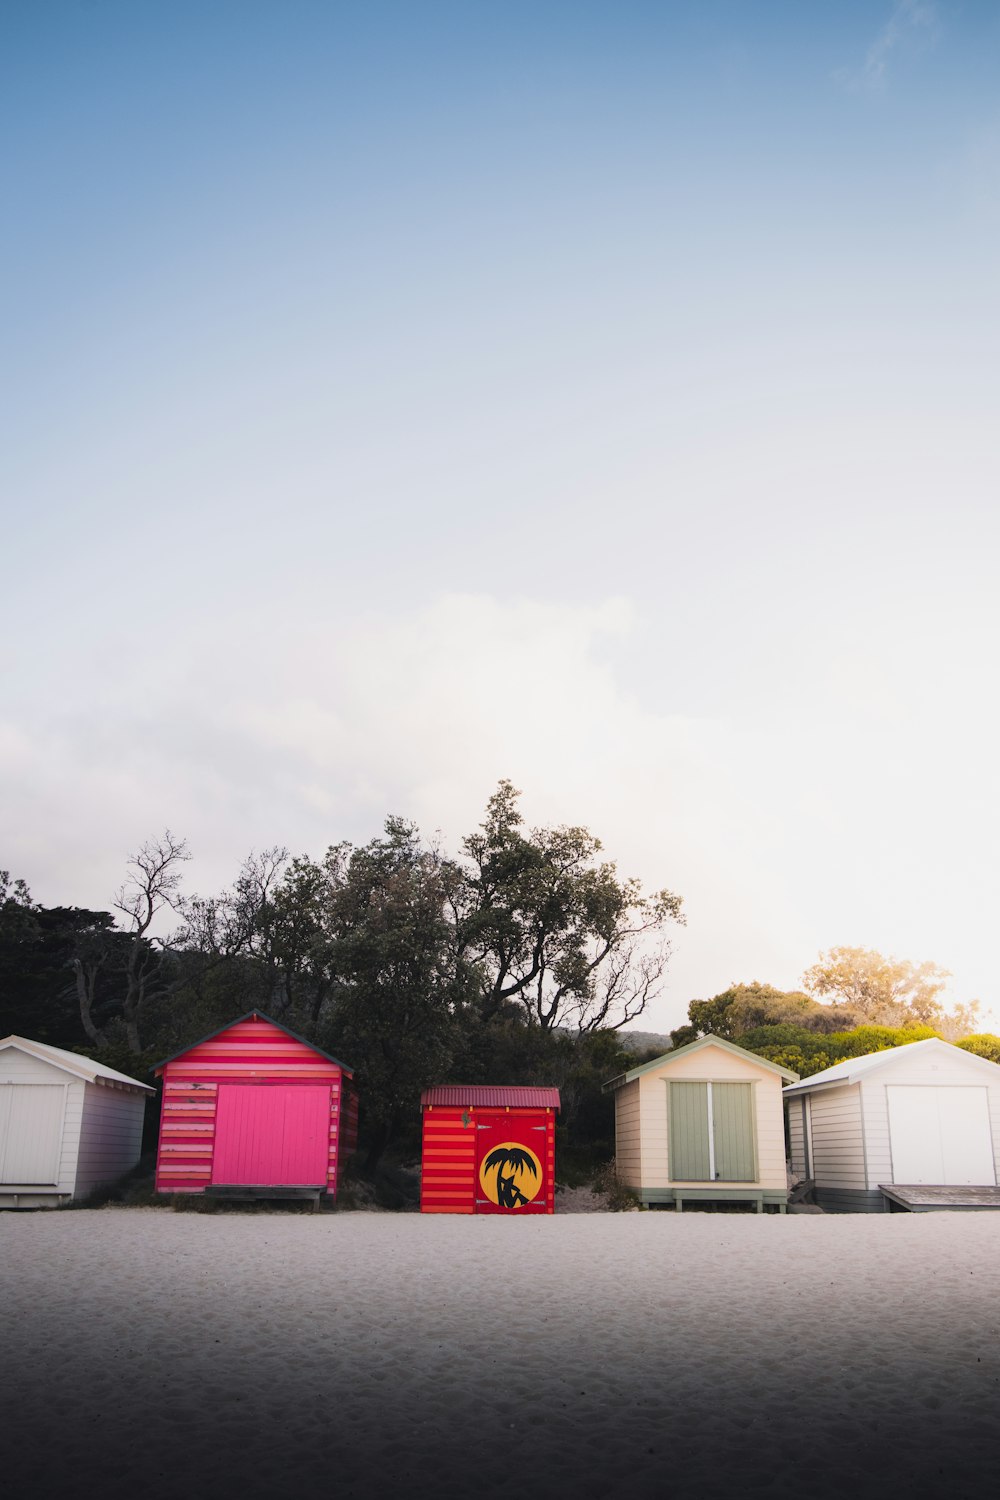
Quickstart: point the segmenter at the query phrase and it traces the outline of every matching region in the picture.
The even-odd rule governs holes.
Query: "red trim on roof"
[[[557,1110],[561,1107],[558,1089],[549,1087],[507,1086],[471,1086],[450,1085],[433,1087],[422,1092],[421,1107],[436,1106],[461,1106],[491,1108],[552,1108]]]

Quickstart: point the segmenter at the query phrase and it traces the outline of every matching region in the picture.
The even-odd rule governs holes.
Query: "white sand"
[[[765,1217],[685,1214],[580,1214],[523,1220],[355,1214],[178,1215],[160,1209],[0,1215],[0,1270],[3,1292],[0,1486],[11,1497],[101,1497],[426,1496],[660,1496],[993,1495],[1000,1457],[1000,1214]]]

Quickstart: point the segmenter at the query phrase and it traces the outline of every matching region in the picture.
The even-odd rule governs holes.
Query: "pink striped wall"
[[[254,1015],[219,1032],[157,1069],[164,1083],[155,1189],[160,1193],[201,1192],[213,1181],[225,1180],[214,1167],[217,1120],[224,1119],[219,1144],[224,1153],[238,1151],[239,1133],[225,1124],[225,1115],[236,1106],[243,1087],[233,1091],[220,1107],[220,1088],[230,1085],[276,1089],[274,1112],[278,1113],[278,1095],[286,1095],[286,1088],[300,1086],[313,1097],[312,1115],[304,1102],[301,1129],[314,1130],[317,1088],[329,1096],[327,1130],[310,1163],[314,1169],[325,1164],[325,1172],[315,1180],[326,1180],[326,1193],[335,1196],[344,1157],[355,1147],[357,1136],[357,1095],[349,1075],[332,1061],[262,1017]],[[275,1146],[273,1160],[259,1163],[261,1170],[282,1171]],[[225,1161],[220,1157],[219,1168],[231,1171],[243,1170],[234,1156]]]

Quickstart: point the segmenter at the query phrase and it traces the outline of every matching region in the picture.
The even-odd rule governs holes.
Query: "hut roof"
[[[946,1048],[950,1055],[955,1053],[989,1069],[996,1069],[998,1064],[938,1038],[929,1038],[922,1040],[843,1060],[786,1088],[784,1094],[799,1094],[828,1087],[849,1084],[875,1070],[896,1062],[905,1054],[913,1054],[919,1050],[939,1051]]]
[[[603,1092],[614,1091],[649,1071],[668,1066],[676,1059],[709,1046],[713,1046],[777,1074],[792,1083],[797,1082],[799,1075],[793,1071],[758,1055],[727,1040],[710,1033],[684,1046],[672,1049],[647,1063],[638,1066],[606,1082],[602,1087]]]
[[[150,1086],[81,1054],[12,1034],[0,1040],[0,1051],[15,1048],[65,1071],[85,1081],[115,1087],[126,1087],[146,1093],[156,1092]]]
[[[421,1106],[464,1106],[490,1108],[552,1108],[558,1110],[561,1106],[558,1089],[549,1087],[461,1085],[434,1086],[422,1092]]]
[[[353,1069],[334,1056],[259,1010],[253,1010],[235,1018],[227,1024],[189,1044],[180,1050],[156,1063],[151,1070],[158,1073],[163,1067],[241,1023],[250,1020],[260,1020],[272,1025],[289,1037],[306,1046],[343,1070],[344,1074],[349,1078],[353,1078]]]

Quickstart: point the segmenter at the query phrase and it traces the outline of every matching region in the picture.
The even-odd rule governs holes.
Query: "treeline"
[[[737,984],[709,1000],[694,1000],[689,1006],[689,1024],[670,1033],[676,1047],[711,1032],[808,1077],[845,1059],[938,1036],[1000,1063],[1000,1037],[974,1032],[981,1005],[976,1001],[946,1009],[940,999],[951,974],[928,962],[917,965],[881,955],[876,950],[842,947],[829,950],[803,976],[804,990],[788,992],[761,983]]]
[[[156,1063],[253,1009],[265,1013],[354,1067],[363,1103],[363,1146],[371,1168],[394,1140],[415,1144],[420,1091],[439,1082],[554,1084],[562,1091],[561,1141],[591,1158],[613,1152],[613,1109],[601,1083],[663,1049],[637,1052],[624,1044],[619,1029],[642,1015],[664,979],[673,927],[683,921],[680,898],[666,889],[648,893],[601,857],[601,843],[583,826],[527,829],[513,785],[503,780],[488,802],[483,821],[451,856],[404,819],[388,818],[382,835],[363,845],[335,844],[317,861],[276,848],[248,856],[231,887],[207,898],[183,892],[187,845],[168,832],[136,853],[110,911],[40,905],[23,882],[0,872],[0,1034],[18,1033],[86,1053],[140,1078]],[[737,984],[711,999],[691,1001],[688,1024],[670,1034],[675,1046],[711,1032],[807,1076],[844,1058],[938,1034],[1000,1062],[1000,1039],[973,1036],[976,1004],[945,1010],[941,997],[949,975],[933,965],[887,959],[872,950],[841,948],[826,953],[803,977],[803,990],[785,992],[764,984]]]
[[[617,1029],[639,1016],[660,986],[670,951],[670,930],[683,919],[680,898],[667,890],[648,893],[601,857],[601,843],[585,827],[526,828],[513,785],[503,780],[487,804],[484,820],[451,857],[404,819],[388,818],[382,835],[361,846],[334,844],[318,862],[276,848],[249,856],[229,889],[208,897],[186,895],[181,887],[188,846],[168,832],[135,854],[111,912],[74,907],[47,908],[35,902],[23,881],[0,876],[0,1028],[87,1053],[140,1078],[154,1063],[255,1008],[348,1062],[355,1069],[363,1103],[363,1140],[371,1167],[393,1140],[415,1128],[420,1090],[442,1081],[557,1084],[564,1094],[563,1133],[586,1150],[611,1151],[614,1119],[600,1083],[636,1060],[617,1039]],[[156,935],[171,913],[175,930]]]

